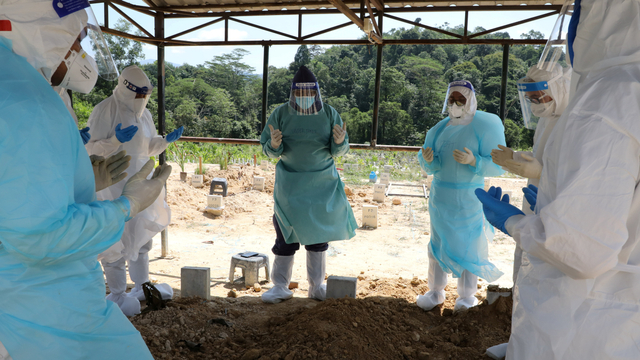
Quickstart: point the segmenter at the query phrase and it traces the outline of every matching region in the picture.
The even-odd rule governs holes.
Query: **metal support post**
[[[266,125],[266,119],[268,103],[268,82],[269,60],[269,45],[264,45],[263,73],[262,101],[261,127],[260,131],[263,131]]]
[[[375,76],[375,87],[374,100],[373,117],[371,135],[370,145],[374,147],[377,145],[378,117],[379,117],[380,92],[381,82],[381,71],[382,63],[383,45],[378,43],[377,48],[376,75]],[[379,11],[378,22],[379,27],[382,36],[382,21],[383,17],[381,11]]]
[[[158,120],[158,132],[161,136],[165,134],[165,48],[164,43],[159,43],[157,47],[157,70]],[[164,12],[157,12],[155,16],[155,35],[157,38],[164,39]],[[166,257],[168,253],[168,230],[164,229],[161,233],[161,257]],[[166,161],[165,151],[159,155],[159,162],[162,166]],[[166,200],[166,190],[165,192],[165,202]]]
[[[500,107],[500,117],[504,123],[506,117],[506,97],[507,89],[508,71],[509,49],[509,45],[504,43],[503,48],[503,54],[502,73],[501,84]]]

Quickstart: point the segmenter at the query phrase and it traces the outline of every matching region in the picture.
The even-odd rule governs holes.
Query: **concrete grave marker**
[[[384,165],[383,170],[384,173],[391,173],[391,172],[393,169],[393,165]]]
[[[198,175],[194,174],[193,176],[192,174],[192,178],[191,182],[193,187],[199,188],[204,186],[204,179],[203,175]]]
[[[385,199],[386,185],[382,184],[375,184],[374,187],[374,191],[373,200],[379,202],[384,202]]]
[[[210,268],[206,267],[181,267],[181,296],[184,297],[198,296],[206,300],[210,300]]]
[[[263,177],[259,177],[255,176],[254,179],[253,189],[261,191],[263,191],[265,186],[265,178]]]
[[[268,161],[264,160],[261,160],[260,167],[261,169],[266,171],[267,169],[268,171]]]
[[[377,206],[369,205],[363,205],[362,208],[362,216],[363,214],[362,226],[367,226],[375,228],[379,227],[378,226],[377,220],[378,222],[377,213],[378,208]]]
[[[390,182],[390,173],[382,173],[380,176],[380,183],[383,184],[388,185]]]
[[[326,296],[327,300],[331,298],[340,299],[345,297],[356,298],[357,278],[353,277],[329,276],[327,280]]]

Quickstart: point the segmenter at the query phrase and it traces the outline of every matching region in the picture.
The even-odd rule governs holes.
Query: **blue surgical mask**
[[[301,108],[305,110],[310,108],[315,102],[315,97],[311,96],[299,96],[297,97],[296,98],[296,104]]]

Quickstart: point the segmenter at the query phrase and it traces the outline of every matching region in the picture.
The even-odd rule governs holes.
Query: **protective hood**
[[[320,88],[314,73],[305,66],[301,66],[295,75],[292,83],[289,102],[291,112],[298,115],[315,115],[322,111],[323,107],[322,99],[320,93]]]
[[[86,27],[88,17],[85,11],[77,11],[61,18],[54,9],[51,0],[40,1],[36,0],[0,0],[0,37],[4,37],[12,41],[14,53],[22,56],[50,82],[52,75],[59,66],[80,33]]]
[[[553,116],[560,117],[567,106],[569,101],[569,91],[572,69],[569,67],[564,69],[560,64],[556,63],[551,67],[550,71],[546,70],[550,67],[545,66],[541,67],[537,65],[532,66],[527,73],[527,78],[535,82],[547,82],[548,88],[545,92],[554,99],[552,113],[545,117]]]
[[[114,94],[120,107],[125,106],[123,107],[134,113],[136,118],[140,118],[146,107],[149,100],[149,96],[153,88],[150,81],[145,73],[137,66],[133,65],[124,69],[118,79],[118,84],[114,90]],[[146,94],[145,98],[136,99],[136,94]]]
[[[477,110],[477,102],[473,85],[469,81],[464,80],[460,81],[454,81],[449,84],[448,92],[447,92],[443,108],[443,113],[447,112],[451,121],[449,122],[454,125],[461,124],[468,124],[473,118]],[[459,109],[457,109],[455,104],[449,105],[448,101],[450,96],[454,92],[460,92],[467,100],[466,104]]]
[[[600,70],[619,65],[635,62],[640,62],[640,17],[640,0],[583,0],[575,2],[576,9],[572,18],[568,36],[570,46],[572,50],[572,62],[574,71],[578,74],[582,75],[587,72]]]

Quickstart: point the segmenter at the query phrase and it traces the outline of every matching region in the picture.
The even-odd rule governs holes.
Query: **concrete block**
[[[391,172],[393,169],[393,165],[384,165],[383,170],[384,173],[391,173]]]
[[[215,208],[219,208],[222,207],[222,195],[207,195],[207,207]]]
[[[204,186],[204,179],[203,175],[199,175],[193,174],[191,180],[192,178],[191,183],[193,187],[199,188]]]
[[[362,222],[362,226],[367,226],[375,228],[377,228],[377,212],[378,208],[377,206],[367,205],[363,205],[362,208],[362,213],[363,217]]]
[[[266,171],[267,169],[268,171],[268,161],[264,160],[261,160],[260,167],[261,169]]]
[[[260,177],[254,176],[254,180],[253,189],[261,191],[263,191],[265,186],[265,179],[264,177]]]
[[[206,300],[210,300],[210,268],[200,267],[181,267],[181,296],[183,297],[198,296]]]
[[[375,184],[374,187],[374,191],[373,200],[379,202],[384,202],[385,199],[386,185],[382,184]]]
[[[380,174],[380,183],[383,184],[388,185],[390,182],[390,173],[382,172],[384,173]]]
[[[356,298],[357,282],[357,278],[353,277],[329,276],[327,280],[326,299],[335,298],[339,299],[346,297]]]

